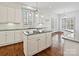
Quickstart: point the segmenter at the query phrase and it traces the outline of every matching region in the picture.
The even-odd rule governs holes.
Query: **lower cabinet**
[[[13,43],[14,41],[14,31],[6,31],[6,43],[8,44],[9,43]]]
[[[45,49],[46,47],[46,40],[45,36],[47,35],[43,34],[39,34],[38,37],[39,35],[38,40],[38,45],[39,51],[38,49],[39,52]]]
[[[4,44],[6,41],[6,32],[0,32],[0,44]]]
[[[22,31],[14,31],[14,40],[15,42],[19,42],[22,41]]]
[[[54,35],[53,38],[53,47],[56,47],[54,48],[58,47],[59,44],[58,35]]]
[[[31,35],[27,36],[27,40],[25,37],[24,39],[23,43],[24,41],[24,53],[27,57],[27,55],[30,56],[31,56],[47,48],[51,46],[52,42],[51,44],[51,33],[40,33],[42,34]]]
[[[47,47],[51,46],[52,42],[52,40],[51,33],[46,33],[46,43]]]
[[[2,46],[7,45],[9,45],[17,42],[21,42],[23,38],[22,37],[22,33],[23,35],[22,31],[4,31],[0,32],[0,46],[4,45]]]
[[[38,44],[37,40],[38,42],[37,37],[36,38],[34,34],[33,36],[28,37],[27,45],[28,43],[27,48],[28,46],[27,50],[28,48],[28,55],[32,55],[36,53],[37,53],[38,49]]]

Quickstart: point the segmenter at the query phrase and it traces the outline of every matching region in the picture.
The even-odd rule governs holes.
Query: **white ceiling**
[[[43,14],[44,13],[51,14],[49,13],[54,13],[59,14],[60,13],[69,12],[77,10],[79,10],[79,2],[26,2],[22,3],[32,7],[37,8],[41,11],[39,12]]]

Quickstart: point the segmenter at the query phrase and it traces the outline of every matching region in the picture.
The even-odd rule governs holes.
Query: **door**
[[[18,23],[22,23],[22,13],[21,9],[16,8],[15,11],[15,18],[14,22]]]
[[[59,40],[58,35],[56,35],[52,37],[53,39],[52,38],[53,43],[53,47],[58,47],[59,45]]]
[[[15,38],[14,41],[17,42],[22,42],[22,31],[15,31],[14,34]]]
[[[28,44],[27,42],[28,55],[33,55],[37,53],[38,49],[38,41],[36,36],[38,35],[31,35],[33,36],[28,36],[28,42],[27,40]]]
[[[2,44],[6,43],[6,33],[4,32],[0,32],[0,44]]]
[[[6,32],[7,38],[7,44],[11,44],[14,43],[14,31],[8,31]]]
[[[51,33],[46,33],[46,41],[47,47],[51,46],[52,44],[52,42]]]
[[[39,47],[39,51],[41,51],[45,49],[46,47],[46,43],[45,34],[38,34],[39,38],[38,36],[38,42],[39,46],[37,47]]]
[[[3,6],[0,6],[0,23],[8,22],[7,21],[7,7]]]
[[[8,7],[8,22],[14,22],[15,20],[15,8]]]

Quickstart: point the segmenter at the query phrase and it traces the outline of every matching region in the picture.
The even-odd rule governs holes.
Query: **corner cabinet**
[[[51,41],[51,32],[47,33],[43,33],[39,34],[31,35],[28,36],[24,35],[25,36],[23,41],[24,47],[24,54],[27,56],[31,56],[47,48],[51,46],[52,42]],[[49,35],[48,36],[48,34],[49,34]]]

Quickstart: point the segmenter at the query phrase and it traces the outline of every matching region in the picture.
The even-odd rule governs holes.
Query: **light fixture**
[[[36,9],[30,6],[23,5],[23,8],[26,8],[30,10],[34,10],[35,12]]]
[[[42,18],[44,18],[43,14],[41,17]]]
[[[37,14],[34,16],[38,17],[39,15],[39,13],[35,13]]]
[[[37,17],[38,17],[38,14],[34,15]]]
[[[28,9],[35,10],[35,9],[29,6],[25,7]]]
[[[8,25],[14,25],[14,23],[8,23]]]

